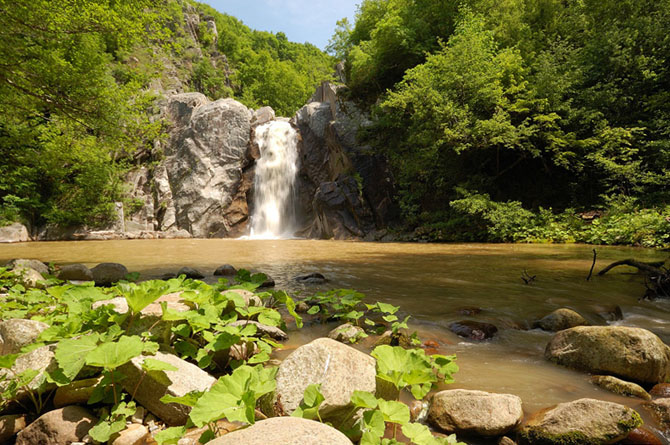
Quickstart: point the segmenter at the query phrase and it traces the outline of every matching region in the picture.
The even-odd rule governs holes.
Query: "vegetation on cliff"
[[[238,20],[191,0],[172,0],[161,2],[154,0],[129,1],[87,0],[82,2],[52,1],[11,2],[0,0],[0,94],[0,223],[21,220],[35,228],[48,222],[63,225],[102,225],[110,218],[116,202],[124,200],[123,172],[131,165],[146,161],[155,141],[164,133],[161,121],[155,118],[159,98],[169,92],[199,91],[212,99],[233,97],[250,107],[271,106],[280,114],[290,115],[306,102],[316,86],[332,73],[333,59],[312,45],[289,42],[284,35],[251,30]]]
[[[364,0],[360,6],[354,26],[342,21],[331,43],[331,50],[345,57],[350,96],[368,105],[377,119],[364,137],[392,161],[399,189],[399,200],[407,227],[418,228],[421,238],[450,240],[533,241],[544,240],[661,246],[670,244],[670,182],[670,100],[670,52],[665,31],[670,25],[669,1],[591,1],[525,0],[444,2],[408,2],[397,0]],[[577,219],[577,213],[597,210],[593,225]]]

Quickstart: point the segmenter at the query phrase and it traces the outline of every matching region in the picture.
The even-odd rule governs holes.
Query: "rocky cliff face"
[[[248,234],[250,217],[253,207],[254,164],[261,154],[254,138],[254,127],[275,119],[274,111],[268,107],[253,111],[233,99],[210,101],[201,93],[180,93],[171,95],[162,105],[160,117],[168,129],[166,137],[156,142],[152,153],[148,155],[151,163],[128,173],[126,180],[130,194],[136,204],[133,210],[124,214],[121,207],[117,223],[105,231],[89,232],[84,229],[48,230],[41,235],[41,239],[95,239],[189,237],[207,238],[236,237]],[[375,239],[376,229],[385,226],[393,215],[392,182],[383,159],[371,154],[368,148],[357,144],[356,135],[359,127],[368,123],[368,118],[351,103],[339,100],[335,86],[325,82],[317,91],[309,103],[295,114],[291,122],[300,132],[298,194],[299,236],[308,238]]]
[[[370,124],[369,118],[357,108],[354,103],[342,99],[337,95],[339,87],[325,81],[317,90],[307,105],[298,111],[292,121],[302,134],[300,180],[298,187],[300,208],[298,214],[303,215],[301,235],[312,238],[329,238],[344,239],[374,237],[375,229],[384,227],[396,216],[393,201],[393,181],[385,159],[372,153],[369,148],[358,143],[357,136],[360,127]]]
[[[126,222],[126,228],[152,230],[164,232],[186,231],[194,237],[204,238],[215,237],[237,237],[245,233],[249,215],[247,195],[253,182],[252,159],[249,153],[251,138],[251,123],[254,113],[243,105],[233,99],[222,99],[210,103],[204,95],[197,93],[185,93],[172,96],[164,107],[164,116],[170,128],[167,140],[156,145],[153,156],[162,159],[153,169],[143,168],[130,174],[128,179],[133,188],[133,197],[145,203],[140,211],[130,216],[130,224]]]

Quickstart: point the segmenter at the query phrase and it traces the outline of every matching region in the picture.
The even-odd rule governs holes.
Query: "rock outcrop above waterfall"
[[[393,183],[389,168],[384,158],[372,153],[369,148],[358,143],[357,134],[360,128],[370,124],[369,118],[351,102],[338,97],[338,90],[342,88],[325,81],[317,90],[308,104],[297,112],[292,122],[298,129],[302,138],[300,146],[300,168],[297,189],[299,206],[298,215],[302,216],[300,235],[312,238],[325,238],[348,239],[366,237],[377,228],[385,226],[395,215],[395,207],[392,200]]]
[[[255,140],[255,127],[278,119],[270,106],[254,111],[232,99],[209,100],[201,93],[179,93],[165,98],[155,119],[162,119],[167,130],[166,136],[156,141],[152,151],[142,155],[151,161],[129,172],[126,177],[130,197],[136,204],[130,210],[119,203],[117,222],[105,230],[91,231],[84,228],[44,228],[39,235],[39,239],[51,240],[62,239],[207,238],[238,237],[249,233],[250,214],[253,210],[254,180],[257,163],[261,155],[259,142]],[[297,236],[312,238],[359,239],[375,239],[378,229],[386,226],[395,216],[395,207],[392,200],[393,183],[386,161],[356,141],[359,129],[369,124],[369,118],[352,103],[337,96],[339,87],[327,82],[320,86],[308,104],[297,112],[290,123],[301,134],[298,149],[298,178],[294,189],[296,194]]]

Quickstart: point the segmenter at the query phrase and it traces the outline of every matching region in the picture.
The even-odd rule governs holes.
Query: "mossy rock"
[[[642,420],[637,412],[625,406],[614,403],[591,399],[581,399],[571,402],[563,403],[535,414],[519,431],[518,439],[521,444],[544,445],[597,445],[613,443],[623,439],[633,430],[643,424]]]

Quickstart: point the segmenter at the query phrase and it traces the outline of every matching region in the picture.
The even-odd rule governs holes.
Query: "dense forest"
[[[363,0],[353,25],[342,19],[328,48],[346,61],[349,95],[372,111],[376,122],[363,135],[372,146],[389,157],[393,163],[405,228],[416,229],[419,237],[436,240],[564,241],[661,246],[670,244],[670,48],[670,2],[646,0],[500,0],[430,1]]]
[[[332,75],[334,59],[312,45],[289,42],[285,35],[252,30],[235,18],[218,12],[208,6],[187,0],[90,0],[79,2],[39,0],[19,3],[0,0],[0,177],[0,224],[22,219],[32,227],[48,224],[101,226],[111,217],[115,202],[122,201],[131,211],[134,203],[127,199],[122,174],[134,165],[145,162],[154,142],[164,136],[163,123],[156,116],[161,99],[171,93],[197,91],[213,99],[232,97],[252,108],[269,105],[280,115],[291,115],[306,102],[318,84]]]
[[[670,0],[651,1],[539,0],[413,0],[363,0],[353,24],[341,19],[326,54],[311,44],[290,43],[284,34],[251,30],[237,19],[190,0],[112,0],[0,2],[0,224],[21,220],[33,228],[47,225],[103,227],[113,214],[115,202],[123,202],[130,213],[137,204],[128,198],[122,175],[132,167],[157,160],[154,144],[165,137],[164,122],[157,118],[162,99],[175,92],[198,91],[213,99],[232,97],[252,108],[268,105],[288,117],[303,105],[320,82],[331,78],[335,61],[345,60],[347,80],[346,96],[371,113],[373,124],[360,130],[359,141],[391,160],[401,217],[396,227],[416,239],[443,241],[581,242],[659,247],[670,245],[670,36]]]

